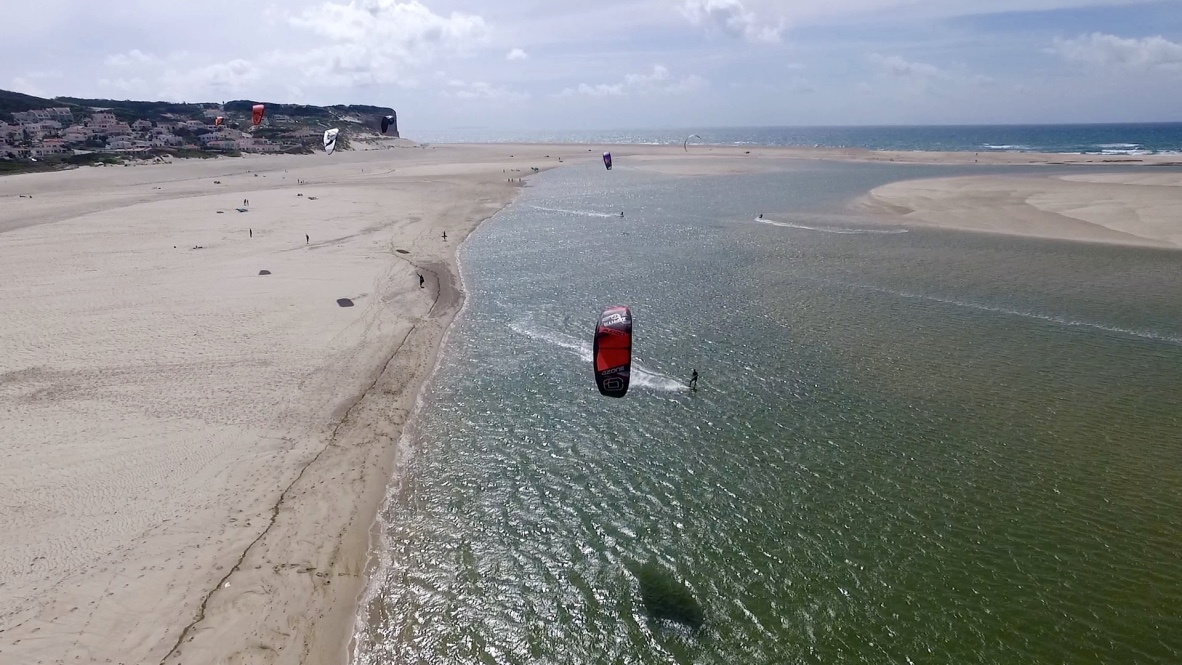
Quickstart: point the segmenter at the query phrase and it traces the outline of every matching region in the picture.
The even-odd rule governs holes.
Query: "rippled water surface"
[[[386,559],[364,613],[357,654],[364,663],[1057,663],[1182,661],[1182,253],[883,226],[849,213],[843,204],[875,185],[898,179],[955,173],[928,166],[787,164],[776,174],[678,178],[630,169],[565,168],[539,175],[519,200],[474,234],[461,252],[469,297],[409,435],[410,454],[384,514]],[[631,305],[635,321],[633,385],[625,399],[602,398],[591,379],[590,334],[599,310],[614,303]],[[636,570],[653,556],[674,571],[706,608],[706,625],[696,632],[648,617],[640,599]],[[694,368],[702,374],[698,393],[685,387]]]

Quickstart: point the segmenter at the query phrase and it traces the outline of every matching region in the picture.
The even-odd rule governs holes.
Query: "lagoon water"
[[[385,558],[363,612],[356,654],[362,663],[888,663],[1179,662],[1182,658],[1182,253],[908,228],[861,219],[844,204],[880,183],[961,172],[953,168],[784,161],[778,173],[680,178],[632,168],[569,167],[537,175],[517,202],[478,229],[461,251],[467,299],[407,436],[408,462],[397,474],[383,518]],[[590,333],[601,308],[631,305],[635,320],[633,385],[624,399],[602,398],[595,389],[590,366]],[[640,599],[635,571],[651,557],[665,564],[692,589],[706,610],[706,625],[697,632],[648,618]],[[701,373],[699,392],[685,387],[693,368]]]

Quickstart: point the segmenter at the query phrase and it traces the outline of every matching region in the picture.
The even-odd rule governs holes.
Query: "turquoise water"
[[[856,148],[879,150],[982,152],[996,151],[1078,153],[1117,156],[1182,153],[1182,123],[1141,123],[1135,124],[948,126],[842,127],[777,127],[691,128],[672,130],[642,129],[510,132],[474,129],[442,132],[418,132],[412,138],[419,141],[442,143],[469,142],[515,142],[620,144],[657,144],[680,145],[692,134],[698,134],[702,143],[718,145],[743,145]]]
[[[626,168],[568,167],[539,175],[518,201],[479,229],[461,250],[468,298],[408,435],[409,455],[384,514],[386,563],[377,577],[357,652],[364,663],[852,663],[1179,662],[1182,649],[1182,253],[892,227],[850,214],[844,204],[870,188],[892,180],[958,173],[953,168],[784,162],[778,173],[704,178],[667,176]],[[621,400],[604,399],[593,386],[589,351],[595,316],[610,303],[631,305],[635,321],[633,389]],[[649,618],[641,602],[635,570],[652,557],[689,585],[706,610],[706,625],[699,632]],[[685,388],[695,367],[703,377],[697,394]]]

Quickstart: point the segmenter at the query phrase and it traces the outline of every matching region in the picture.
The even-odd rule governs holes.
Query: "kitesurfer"
[[[248,229],[250,239],[251,238],[253,238],[253,231],[252,229]]]
[[[691,379],[689,384],[690,390],[696,391],[697,387],[698,377],[698,372],[693,368]]]
[[[759,219],[763,219],[763,214],[761,213],[759,213],[758,217]]]
[[[310,242],[310,238],[308,234],[305,235],[306,240],[306,244],[309,244]]]
[[[622,210],[620,213],[620,217],[622,218],[624,217],[624,213]]]
[[[425,279],[424,278],[422,274],[418,274],[420,284],[420,288],[424,288]]]

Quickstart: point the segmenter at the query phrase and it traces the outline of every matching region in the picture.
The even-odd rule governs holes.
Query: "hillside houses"
[[[215,110],[205,112],[205,121],[165,114],[157,123],[144,117],[126,123],[110,110],[95,109],[87,116],[77,116],[67,107],[54,107],[12,113],[14,125],[0,121],[0,159],[23,159],[57,155],[70,155],[77,151],[120,152],[141,152],[163,148],[224,151],[274,152],[298,146],[302,137],[292,136],[290,140],[274,140],[253,136],[228,126],[215,126],[214,119],[221,114]]]

